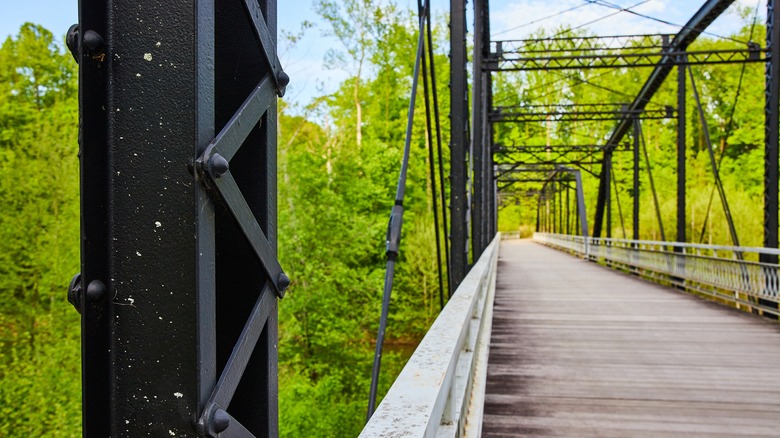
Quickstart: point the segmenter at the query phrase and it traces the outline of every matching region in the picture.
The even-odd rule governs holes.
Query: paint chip
[[[151,62],[153,58],[151,53],[145,53],[143,57],[144,57],[144,60]]]
[[[161,222],[157,221],[155,221],[155,227],[158,228],[162,226]]]
[[[183,397],[183,393],[179,392],[175,392],[173,395],[178,398],[182,398]]]

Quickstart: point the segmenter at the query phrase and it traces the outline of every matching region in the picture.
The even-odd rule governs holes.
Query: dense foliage
[[[363,425],[384,272],[384,238],[402,152],[416,41],[416,17],[410,12],[368,0],[318,1],[316,7],[326,28],[344,46],[327,54],[328,63],[351,74],[338,90],[303,107],[279,106],[279,257],[294,283],[280,306],[280,431],[282,436],[355,436]],[[55,43],[51,33],[29,23],[0,47],[0,195],[4,201],[0,219],[0,321],[0,436],[77,436],[80,432],[79,316],[64,299],[68,280],[78,270],[79,250],[76,65]],[[694,67],[694,74],[706,108],[711,138],[724,154],[722,174],[743,245],[760,245],[763,160],[763,65],[747,65],[738,108],[729,122],[742,66]],[[407,191],[404,235],[392,305],[381,387],[384,392],[437,313],[439,308],[432,206],[423,118],[418,117],[413,130],[413,150]],[[643,81],[642,71],[587,72],[574,77],[552,72],[495,76],[496,105],[529,102],[625,102]],[[671,120],[648,121],[643,125],[668,235],[673,230],[675,199],[675,128]],[[693,98],[688,98],[690,235],[700,234],[713,179]],[[528,125],[498,128],[496,138],[504,144],[586,143],[607,137],[613,126]],[[534,224],[536,203],[522,200],[501,206],[500,229],[511,230]],[[617,154],[615,166],[625,223],[630,224],[630,154]],[[446,144],[449,102],[446,49],[437,49],[437,76]],[[644,172],[641,197],[643,237],[658,238],[658,229]],[[728,236],[716,197],[704,240],[728,244]],[[668,81],[653,104],[674,104],[675,81]],[[589,206],[594,205],[597,179],[585,178]],[[726,48],[733,43],[703,39],[698,46]],[[433,34],[441,41],[447,37],[443,19]],[[616,218],[612,235],[623,237]],[[602,84],[602,88],[582,86],[587,82]],[[760,26],[752,40],[762,40]],[[749,39],[748,28],[737,38]],[[579,138],[585,129],[591,139]]]
[[[80,429],[80,371],[79,316],[64,298],[68,281],[79,269],[78,169],[77,120],[78,105],[75,63],[58,49],[50,32],[38,26],[25,24],[16,38],[6,40],[0,49],[0,198],[4,201],[0,218],[0,364],[0,436],[73,436]]]

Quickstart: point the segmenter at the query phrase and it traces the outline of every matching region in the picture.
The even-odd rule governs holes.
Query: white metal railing
[[[501,240],[513,240],[520,239],[521,237],[521,232],[519,231],[512,231],[510,232],[502,232],[501,235]]]
[[[491,331],[497,260],[500,234],[494,239],[457,289],[429,330],[361,433],[360,437],[447,437],[480,436],[489,344]]]
[[[776,264],[759,262],[761,254],[780,256],[780,250],[763,248],[691,244],[687,243],[598,238],[585,238],[578,236],[544,233],[534,233],[534,240],[543,244],[567,250],[586,258],[627,269],[689,289],[729,301],[738,306],[745,306],[749,309],[759,309],[778,316],[778,303],[780,299],[780,266]]]

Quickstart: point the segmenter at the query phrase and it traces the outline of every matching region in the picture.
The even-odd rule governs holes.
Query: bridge
[[[780,58],[780,7],[768,0],[766,47],[750,41],[725,50],[688,48],[734,1],[708,0],[674,35],[560,36],[519,41],[491,41],[488,0],[474,0],[473,54],[467,54],[466,0],[450,0],[450,121],[448,166],[443,166],[429,2],[419,2],[419,33],[404,156],[386,240],[387,270],[373,374],[379,374],[395,265],[400,262],[405,183],[418,82],[423,79],[429,145],[439,144],[440,199],[434,209],[445,246],[439,276],[450,292],[447,304],[378,406],[376,383],[371,388],[365,436],[774,436],[780,431],[780,352],[778,246],[778,158],[780,83],[775,61]],[[276,53],[276,0],[152,2],[144,6],[81,0],[79,22],[68,33],[68,45],[79,64],[81,148],[82,272],[73,279],[67,297],[82,316],[83,418],[84,436],[162,436],[241,437],[278,435],[277,307],[291,282],[277,258],[276,103],[290,81]],[[701,97],[691,68],[703,64],[765,64],[766,70],[763,247],[740,246]],[[494,102],[494,86],[500,75],[616,69],[644,71],[640,88],[624,102]],[[667,240],[656,199],[660,240],[640,239],[640,177],[643,169],[655,194],[642,121],[658,119],[677,126],[676,236]],[[688,227],[686,183],[686,112],[692,94],[717,193],[727,222],[732,245],[698,244]],[[587,142],[513,144],[502,136],[506,125],[599,122],[608,134]],[[632,239],[613,239],[613,208],[623,220],[613,160],[623,151],[632,155]],[[498,232],[498,217],[503,200],[530,198],[535,205],[534,242]],[[674,69],[678,69],[676,106],[652,100]],[[586,196],[585,179],[599,186],[595,197]]]
[[[742,262],[733,257],[734,248],[684,244],[686,251],[677,252],[666,243],[574,238],[564,235],[537,233],[532,240],[495,238],[430,330],[360,436],[600,436],[604,437],[647,436],[774,436],[780,426],[780,382],[771,378],[780,355],[780,327],[746,312],[759,296],[778,303],[778,294],[762,287],[777,278],[778,265]],[[760,293],[743,295],[748,278],[759,279]],[[753,255],[777,252],[754,248]],[[744,276],[743,268],[761,270]],[[720,304],[701,297],[713,296]]]

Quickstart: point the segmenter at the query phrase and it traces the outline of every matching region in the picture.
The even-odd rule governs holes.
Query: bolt
[[[102,281],[98,280],[92,280],[87,287],[86,298],[92,303],[96,303],[100,301],[105,297],[106,293],[106,286]]]
[[[225,410],[221,409],[217,409],[211,419],[211,425],[215,433],[220,433],[224,431],[229,427],[231,419],[229,415]]]
[[[219,154],[215,153],[209,158],[208,165],[208,171],[211,176],[216,179],[220,178],[228,172],[229,168],[229,164],[227,160]]]

